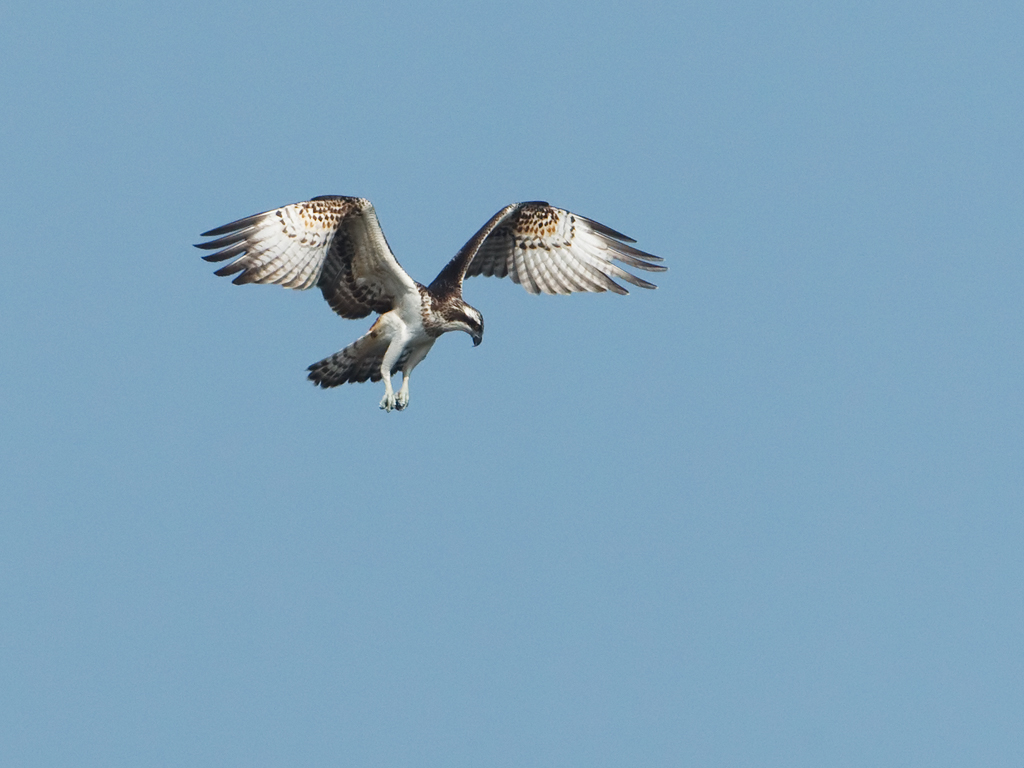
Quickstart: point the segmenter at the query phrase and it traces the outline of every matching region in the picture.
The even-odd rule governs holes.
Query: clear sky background
[[[0,362],[0,764],[15,766],[1017,766],[1024,764],[1024,309],[1024,7],[1018,2],[527,2],[513,3],[8,3],[0,9],[0,202],[3,341]],[[486,317],[486,339],[476,350],[464,333],[444,337],[417,371],[409,411],[379,412],[380,384],[316,390],[303,369],[354,340],[371,322],[338,319],[316,293],[229,284],[191,247],[202,230],[319,193],[368,196],[402,265],[426,283],[492,213],[513,200],[545,199],[623,231],[670,266],[654,292],[535,298],[508,281],[473,278],[465,295]]]

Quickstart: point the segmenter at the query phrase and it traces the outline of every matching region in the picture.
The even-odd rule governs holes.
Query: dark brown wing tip
[[[622,275],[616,275],[617,279],[622,279],[637,287],[653,290],[658,288],[658,286],[629,273],[625,273],[629,276],[624,278]],[[629,291],[618,283],[608,278],[611,285],[607,288],[618,295],[628,295]]]
[[[657,289],[658,286],[634,275],[633,278],[634,278],[631,282],[635,285],[643,288],[652,290]]]
[[[625,254],[615,255],[615,259],[631,267],[650,272],[664,272],[668,270],[668,266],[657,264],[652,264]]]
[[[623,246],[627,249],[626,252],[638,258],[648,262],[663,262],[665,258],[628,246]],[[663,268],[667,270],[667,267]]]
[[[265,215],[265,212],[240,219],[202,233],[200,237],[215,237],[229,234],[248,227],[254,224]]]
[[[214,273],[214,275],[224,277],[237,273],[245,269],[244,265],[237,262],[234,262],[218,269]]]
[[[667,271],[668,267],[650,262],[659,262],[664,260],[661,258],[616,242],[615,246],[608,249],[614,254],[613,258],[629,266],[649,271],[660,272]]]
[[[588,224],[592,229],[600,234],[610,237],[625,243],[635,243],[636,240],[622,233],[596,221],[576,214],[572,215]]]

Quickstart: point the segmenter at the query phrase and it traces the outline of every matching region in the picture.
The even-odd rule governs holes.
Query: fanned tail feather
[[[358,383],[368,381],[377,382],[382,379],[381,368],[388,344],[372,331],[340,351],[309,366],[308,379],[323,388],[335,387],[346,383]],[[406,350],[398,359],[390,372],[395,375],[408,358],[410,350]]]

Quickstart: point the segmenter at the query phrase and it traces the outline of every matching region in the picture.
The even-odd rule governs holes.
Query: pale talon
[[[409,393],[407,384],[408,378],[406,377],[401,388],[397,394],[396,399],[396,407],[399,411],[403,410],[408,406],[409,400]]]

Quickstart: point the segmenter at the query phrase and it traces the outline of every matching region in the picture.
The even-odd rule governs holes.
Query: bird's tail
[[[382,377],[381,368],[389,343],[376,329],[376,325],[368,333],[340,351],[308,367],[308,378],[320,387],[327,388],[350,382],[380,381]],[[392,373],[396,373],[404,363],[409,354],[407,350],[396,362],[392,369]]]
[[[379,381],[382,377],[380,368],[388,345],[372,328],[368,333],[338,352],[309,366],[308,378],[316,384],[324,388],[334,387],[349,382]]]

